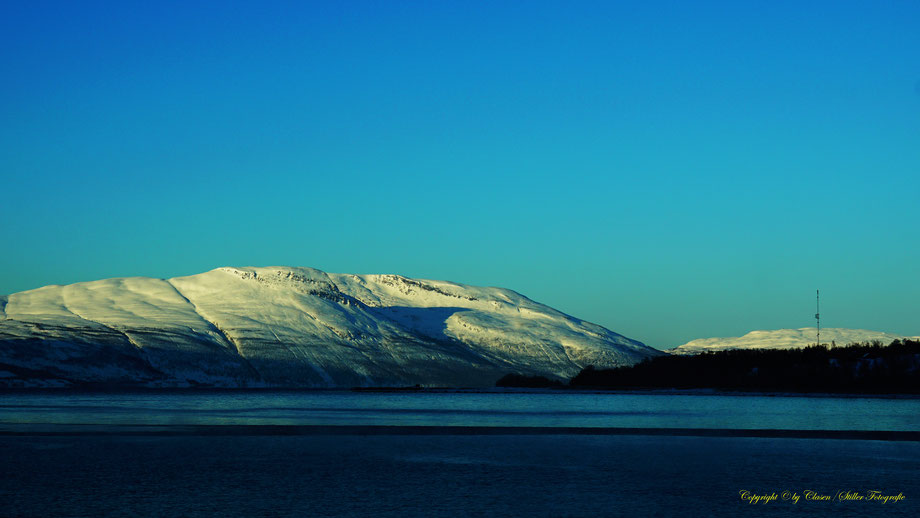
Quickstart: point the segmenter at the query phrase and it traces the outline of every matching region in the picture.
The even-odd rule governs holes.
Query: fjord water
[[[465,392],[461,391],[412,392],[316,391],[271,392],[225,392],[53,393],[13,393],[0,396],[0,427],[35,424],[68,425],[347,425],[422,426],[599,427],[745,429],[856,430],[920,431],[920,398],[766,396],[748,395],[649,393],[591,393],[568,391]]]
[[[12,393],[0,395],[0,454],[5,472],[0,478],[0,515],[5,516],[516,516],[914,516],[920,511],[920,441],[848,440],[822,438],[696,437],[643,433],[624,435],[586,435],[570,432],[577,428],[669,428],[902,431],[920,431],[920,399],[901,398],[546,392],[405,392],[383,393],[322,391],[318,392],[255,392],[94,394]],[[843,491],[905,496],[898,502],[777,500],[755,505],[738,496],[744,491],[762,495],[811,492],[833,496]],[[304,428],[330,426],[322,433],[286,435],[258,431],[286,425]],[[435,429],[457,425],[472,432],[429,435],[411,431],[418,426]],[[517,426],[523,432],[492,436],[484,429]],[[200,434],[194,430],[211,425],[240,433]],[[408,427],[394,434],[362,433],[382,426]],[[135,435],[117,431],[147,426],[156,433]],[[348,433],[329,433],[335,425],[349,425]]]

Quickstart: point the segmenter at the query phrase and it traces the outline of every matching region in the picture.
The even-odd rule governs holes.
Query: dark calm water
[[[16,424],[41,423],[59,424],[236,425],[365,425],[600,427],[757,428],[833,430],[897,430],[920,431],[920,398],[818,397],[731,395],[636,394],[563,392],[385,392],[317,391],[313,392],[218,392],[200,393],[72,394],[37,393],[0,395],[0,427]]]
[[[2,394],[0,402],[0,516],[749,516],[920,516],[920,440],[846,440],[827,438],[697,437],[652,434],[660,429],[853,431],[920,432],[920,402],[916,399],[695,395],[549,393],[408,393],[283,392],[275,393],[141,394]],[[841,492],[867,496],[871,490],[883,495],[904,495],[901,501],[833,500]],[[757,495],[777,494],[777,500],[755,506],[740,498],[741,490]],[[571,433],[583,429],[646,429],[619,435]],[[260,432],[277,428],[320,431],[293,435]],[[509,434],[488,433],[495,427],[514,427]],[[806,490],[832,500],[806,500]],[[417,426],[448,432],[436,434],[418,433]],[[798,503],[782,499],[783,493],[800,495]],[[397,427],[393,433],[377,434],[378,427]],[[137,436],[120,430],[154,430]]]

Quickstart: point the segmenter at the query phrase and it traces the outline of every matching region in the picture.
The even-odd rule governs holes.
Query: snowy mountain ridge
[[[815,344],[817,330],[814,326],[796,329],[760,330],[752,331],[740,337],[723,337],[696,339],[674,348],[665,351],[672,354],[694,354],[734,349],[777,349],[800,348]],[[834,328],[821,328],[821,343],[825,345],[833,345],[842,346],[852,343],[870,342],[878,339],[886,346],[895,339],[910,338],[903,335],[860,329]]]
[[[155,386],[306,387],[392,386],[397,385],[490,386],[502,375],[512,372],[566,379],[588,364],[604,367],[632,364],[661,352],[601,327],[571,317],[508,289],[469,286],[443,281],[412,279],[396,275],[331,274],[316,269],[284,267],[246,268],[223,267],[197,275],[167,279],[131,277],[46,287],[0,297],[0,386],[65,386],[91,384]]]

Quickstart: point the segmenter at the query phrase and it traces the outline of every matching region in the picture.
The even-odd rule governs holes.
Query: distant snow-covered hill
[[[165,280],[140,277],[111,279],[63,286],[49,286],[0,298],[0,386],[69,386],[93,384],[122,386],[329,387],[422,385],[455,386],[490,386],[503,375],[511,372],[566,379],[588,364],[604,367],[632,364],[661,352],[601,327],[581,321],[506,289],[467,286],[443,281],[417,280],[395,275],[328,274],[317,269],[282,267],[252,268],[224,268],[196,275]]]
[[[666,351],[672,354],[695,354],[703,352],[733,349],[767,349],[774,348],[783,349],[804,347],[816,344],[816,328],[808,328],[752,331],[741,337],[707,338],[693,340],[687,343]],[[827,345],[835,344],[841,346],[854,343],[878,340],[886,345],[896,339],[905,338],[901,335],[868,330],[839,328],[821,328],[821,343]]]

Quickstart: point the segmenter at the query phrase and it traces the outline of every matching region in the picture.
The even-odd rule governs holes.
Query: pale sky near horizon
[[[822,292],[822,325],[920,335],[920,2],[275,2],[264,4],[225,2],[89,2],[5,2],[0,8],[0,205],[0,293],[117,276],[174,277],[224,266],[310,266],[331,272],[386,273],[514,289],[540,302],[661,349],[704,337],[741,335],[751,330],[814,326],[815,288]]]

